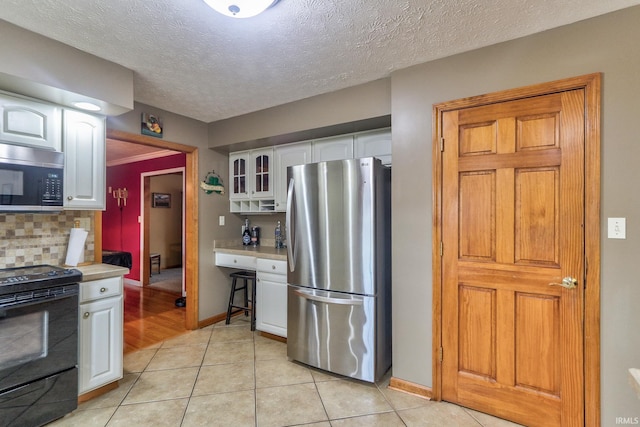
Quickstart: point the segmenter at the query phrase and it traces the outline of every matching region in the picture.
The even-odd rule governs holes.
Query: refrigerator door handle
[[[359,298],[350,298],[346,299],[342,298],[333,298],[320,296],[299,290],[293,290],[294,293],[299,296],[306,299],[325,303],[334,304],[349,305],[358,306],[363,305],[363,299]]]
[[[291,272],[293,272],[296,264],[294,255],[295,253],[294,246],[296,241],[295,234],[295,219],[293,213],[294,185],[294,181],[292,177],[289,182],[287,197],[286,214],[287,234],[287,248],[289,267]]]

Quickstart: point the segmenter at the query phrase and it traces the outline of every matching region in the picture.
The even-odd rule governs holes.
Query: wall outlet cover
[[[626,218],[608,218],[608,238],[613,239],[626,239]]]

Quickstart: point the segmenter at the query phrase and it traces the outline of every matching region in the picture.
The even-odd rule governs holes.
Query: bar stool
[[[231,290],[225,324],[230,324],[231,315],[243,311],[245,312],[245,316],[250,315],[251,331],[255,330],[255,303],[256,287],[256,274],[252,271],[238,271],[230,274],[232,281]],[[244,290],[244,305],[238,305],[234,304],[235,293]],[[243,279],[243,285],[238,287],[238,279]],[[250,284],[251,297],[249,299],[249,286]],[[232,313],[234,308],[239,309]]]

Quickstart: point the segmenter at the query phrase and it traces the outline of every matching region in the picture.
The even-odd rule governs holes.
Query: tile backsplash
[[[81,218],[89,218],[91,226],[85,245],[85,261],[91,261],[94,257],[94,216],[92,211],[66,211],[53,213],[0,213],[0,268],[45,264],[57,265],[62,266],[65,261],[70,232],[77,220]]]

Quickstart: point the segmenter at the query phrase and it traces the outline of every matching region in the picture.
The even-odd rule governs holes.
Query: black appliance
[[[46,265],[0,269],[0,426],[13,427],[41,426],[63,416],[77,408],[78,384],[77,359],[78,349],[78,313],[79,283],[82,279],[81,271]]]
[[[63,173],[64,157],[63,153],[55,151],[0,143],[0,211],[61,211],[63,204]]]

